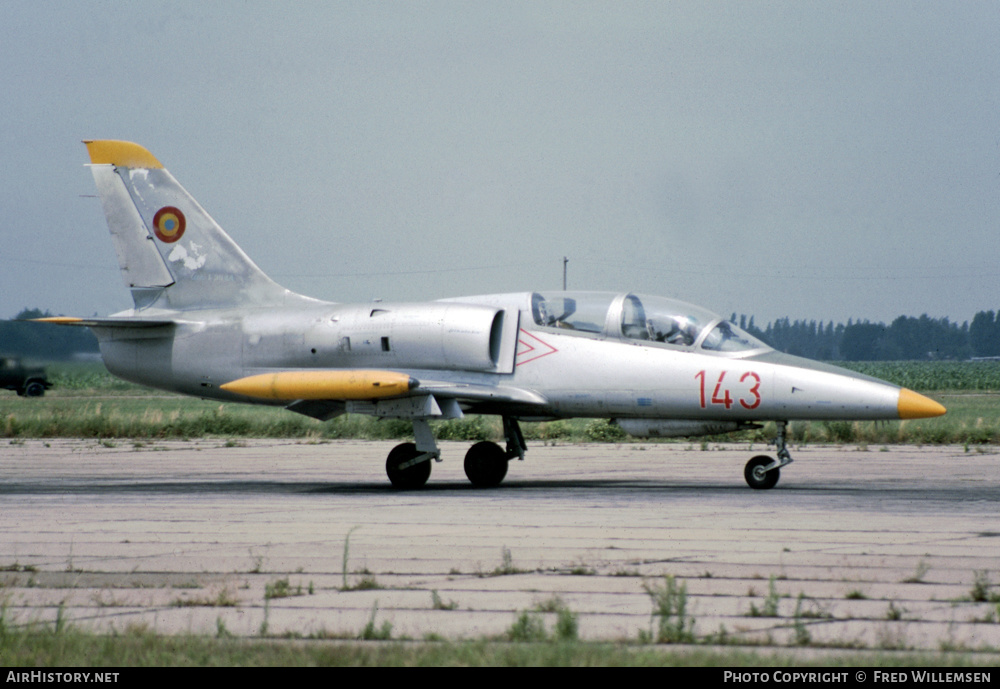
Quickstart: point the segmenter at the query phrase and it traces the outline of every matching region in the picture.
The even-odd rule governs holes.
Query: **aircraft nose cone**
[[[898,414],[900,419],[911,419],[935,417],[940,416],[946,413],[946,408],[937,402],[917,393],[905,388],[901,388],[899,393],[898,406]]]

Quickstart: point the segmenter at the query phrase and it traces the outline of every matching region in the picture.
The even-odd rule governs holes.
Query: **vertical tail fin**
[[[281,304],[291,293],[267,277],[147,149],[130,142],[107,140],[85,141],[91,160],[91,167],[118,257],[124,281],[131,290],[137,310],[149,306],[181,310],[234,306],[242,304],[266,305]]]

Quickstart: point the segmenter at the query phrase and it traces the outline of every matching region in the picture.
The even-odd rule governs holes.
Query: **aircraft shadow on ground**
[[[100,481],[78,480],[13,481],[0,484],[0,496],[53,495],[137,495],[150,494],[183,496],[198,495],[307,495],[348,496],[367,495],[390,496],[478,495],[498,497],[523,495],[533,492],[551,492],[554,498],[569,493],[647,495],[661,494],[665,497],[695,496],[708,499],[714,496],[755,497],[771,500],[778,506],[784,501],[782,496],[797,495],[855,497],[866,500],[911,500],[951,502],[977,500],[1000,504],[1000,494],[991,489],[970,493],[970,489],[941,487],[867,485],[861,482],[837,486],[789,483],[768,491],[752,491],[738,481],[671,482],[655,478],[636,479],[575,479],[511,480],[496,488],[477,488],[461,480],[432,482],[417,490],[401,491],[382,481],[349,482],[339,481],[208,480],[190,481]]]

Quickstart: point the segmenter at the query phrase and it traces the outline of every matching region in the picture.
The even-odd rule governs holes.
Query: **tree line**
[[[52,317],[52,313],[36,309],[24,309],[11,320],[0,321],[0,354],[40,360],[66,360],[82,354],[97,354],[99,350],[96,338],[87,328],[71,327],[60,327],[48,324],[29,322],[34,318]]]
[[[847,324],[801,320],[779,319],[762,328],[756,326],[752,317],[732,315],[732,321],[754,336],[780,351],[813,359],[833,361],[957,360],[964,360],[975,357],[1000,357],[1000,313],[983,311],[976,314],[972,322],[955,323],[946,318],[900,316],[890,323],[848,320]]]

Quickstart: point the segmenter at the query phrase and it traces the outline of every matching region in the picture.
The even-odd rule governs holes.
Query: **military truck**
[[[48,380],[44,369],[40,367],[28,367],[20,359],[11,357],[0,357],[0,388],[16,391],[19,396],[34,397],[42,396],[52,385]]]

